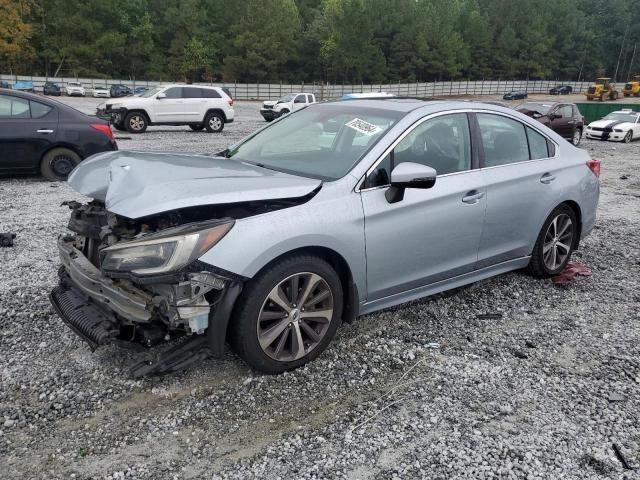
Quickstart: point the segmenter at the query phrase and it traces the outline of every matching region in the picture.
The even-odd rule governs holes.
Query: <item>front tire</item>
[[[582,130],[578,128],[576,128],[573,134],[571,142],[574,146],[578,146],[580,143],[582,135]]]
[[[124,121],[124,126],[128,132],[136,134],[145,132],[148,126],[147,120],[144,114],[137,112],[132,112],[127,114]]]
[[[578,232],[577,220],[573,210],[565,204],[557,206],[545,221],[535,244],[527,270],[536,277],[545,278],[556,275],[563,271],[570,259],[574,249]]]
[[[234,350],[252,369],[270,374],[276,374],[299,367],[314,359],[323,352],[334,336],[341,322],[343,299],[341,282],[336,272],[324,259],[311,255],[296,255],[276,262],[264,270],[248,283],[237,302],[230,330],[230,343]]]
[[[630,143],[633,137],[633,132],[631,129],[625,136],[623,140],[624,143]]]
[[[42,176],[49,181],[64,181],[75,167],[77,165],[82,161],[81,157],[73,151],[65,148],[54,148],[45,154],[42,158],[40,168]]]
[[[224,128],[224,120],[222,116],[218,113],[213,112],[208,114],[205,118],[204,126],[209,133],[217,133],[221,132]]]

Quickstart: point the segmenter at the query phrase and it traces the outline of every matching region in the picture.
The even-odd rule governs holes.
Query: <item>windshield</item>
[[[228,157],[244,162],[287,173],[327,180],[333,180],[343,177],[362,157],[405,113],[399,112],[340,104],[321,104],[308,107],[297,112],[286,116],[269,127],[257,133],[231,151],[226,153]]]
[[[552,107],[552,104],[547,104],[527,102],[522,104],[517,107],[517,110],[527,110],[540,113],[542,115],[546,115]]]
[[[293,100],[295,95],[293,94],[287,94],[280,98],[277,103],[285,103],[289,102]]]
[[[69,82],[68,85],[74,87],[78,87],[83,86],[79,83],[75,82]]]
[[[635,123],[638,117],[638,115],[618,113],[611,113],[609,114],[602,119],[605,120],[613,120],[621,122],[624,122]]]
[[[147,98],[153,96],[158,93],[163,89],[161,88],[153,88],[148,90],[140,96],[143,98]]]

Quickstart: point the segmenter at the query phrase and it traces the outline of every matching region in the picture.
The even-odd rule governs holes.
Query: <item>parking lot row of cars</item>
[[[114,84],[109,87],[106,85],[94,85],[88,88],[79,82],[71,82],[61,85],[56,82],[48,81],[43,85],[42,94],[50,96],[59,96],[63,95],[84,97],[88,93],[97,98],[102,97],[104,98],[140,95],[147,91],[147,87],[140,86],[133,88],[123,84]],[[36,89],[31,81],[18,81],[12,85],[3,80],[0,84],[0,88],[10,89],[30,93],[36,93]]]

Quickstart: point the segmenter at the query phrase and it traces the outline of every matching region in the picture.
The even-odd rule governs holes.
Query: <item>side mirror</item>
[[[425,189],[432,188],[436,181],[437,173],[434,168],[421,164],[410,162],[404,162],[396,166],[391,173],[391,187],[385,193],[385,197],[389,203],[395,203],[401,201],[404,196],[404,190],[407,188],[416,188]]]
[[[158,93],[156,97],[157,99],[161,99],[166,98],[166,94],[163,92],[159,93]]]

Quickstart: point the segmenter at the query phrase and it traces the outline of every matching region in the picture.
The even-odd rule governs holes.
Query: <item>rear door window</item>
[[[203,99],[204,98],[221,98],[221,96],[217,90],[213,89],[201,89]]]
[[[313,103],[313,99],[312,95],[307,95],[308,104],[309,103]]]
[[[547,141],[545,137],[531,128],[526,127],[526,132],[529,145],[530,159],[541,159],[549,157]]]
[[[479,113],[477,117],[484,149],[485,167],[490,167],[503,165],[525,161],[529,161],[529,151],[527,137],[524,125],[518,121],[499,115]]]
[[[29,101],[21,98],[10,96],[0,95],[0,118],[8,119],[21,118],[30,118],[30,110]]]
[[[183,87],[182,90],[182,98],[203,98],[202,91],[200,88],[190,87]]]

